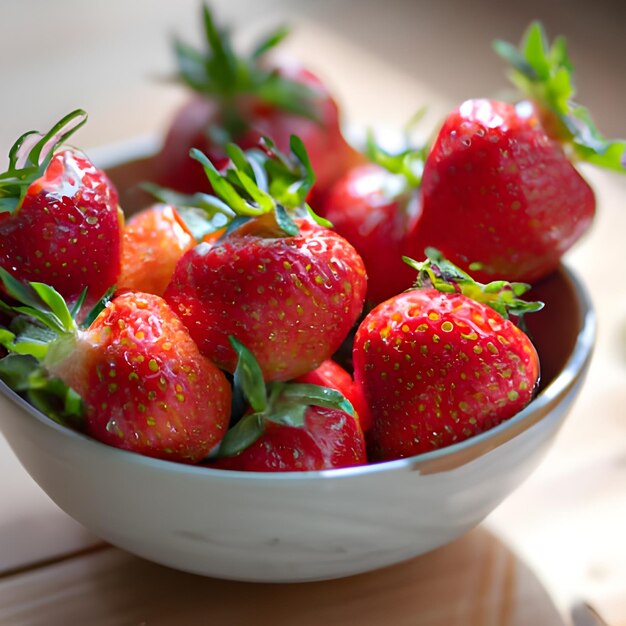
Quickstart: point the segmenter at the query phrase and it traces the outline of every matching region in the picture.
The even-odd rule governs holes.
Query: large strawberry
[[[590,228],[596,208],[594,192],[575,167],[575,161],[584,159],[595,164],[624,171],[620,159],[626,147],[626,143],[606,141],[594,127],[587,111],[572,101],[571,65],[562,38],[548,49],[542,28],[534,23],[526,34],[521,53],[508,44],[498,43],[498,50],[514,62],[514,78],[529,99],[512,104],[487,99],[467,100],[447,117],[425,163],[422,184],[422,213],[412,237],[411,255],[421,256],[426,246],[437,247],[451,260],[484,281],[495,277],[534,282],[555,269],[563,254]]]
[[[367,301],[371,304],[377,304],[411,286],[414,279],[414,271],[402,261],[402,256],[407,247],[407,237],[412,231],[420,211],[419,186],[425,151],[408,149],[395,154],[381,149],[370,136],[367,146],[368,163],[357,165],[346,172],[331,188],[318,212],[333,224],[333,228],[353,245],[364,261],[368,277]]]
[[[365,440],[359,422],[349,401],[336,388],[323,385],[299,383],[273,383],[266,385],[263,381],[261,369],[251,353],[242,344],[231,338],[239,359],[235,375],[235,388],[240,389],[249,402],[249,411],[227,433],[220,445],[215,458],[208,462],[209,466],[223,469],[266,472],[323,470],[364,464],[366,460]]]
[[[303,146],[297,138],[293,138],[292,145],[294,163],[288,163],[286,156],[272,148],[262,167],[259,154],[245,155],[234,146],[229,146],[235,164],[222,176],[200,152],[193,153],[204,165],[213,186],[233,212],[240,215],[223,236],[213,243],[201,243],[181,258],[164,296],[186,325],[203,352],[223,369],[233,372],[236,365],[236,355],[227,339],[232,335],[247,346],[259,362],[266,380],[288,380],[312,370],[333,354],[361,313],[366,289],[366,276],[362,260],[351,245],[337,233],[305,217],[292,219],[288,211],[304,208],[304,201],[314,177]],[[299,167],[306,169],[306,177],[299,178]]]
[[[404,457],[430,451],[461,441],[486,430],[513,416],[531,400],[539,377],[538,356],[528,336],[506,316],[508,312],[517,315],[540,308],[540,304],[521,301],[516,296],[526,291],[528,284],[496,282],[481,286],[452,264],[434,254],[423,263],[414,263],[418,276],[417,287],[388,300],[371,311],[358,328],[354,343],[354,380],[362,386],[371,409],[373,424],[368,434],[368,447],[372,460],[377,461]]]
[[[95,311],[86,319],[84,327],[78,327],[60,295],[48,285],[33,282],[25,287],[4,270],[0,270],[5,287],[11,296],[23,304],[13,310],[19,314],[8,329],[0,329],[0,341],[9,351],[12,362],[0,369],[4,376],[14,380],[18,371],[26,372],[16,390],[24,392],[43,378],[59,379],[82,400],[81,418],[86,433],[107,444],[153,457],[189,463],[199,462],[217,445],[226,432],[230,413],[231,388],[224,374],[201,354],[184,326],[161,297],[129,291],[118,295],[108,302],[92,321]],[[62,398],[65,403],[70,399],[75,410],[75,397],[68,392]],[[46,384],[44,390],[59,390]],[[43,365],[43,375],[37,363]]]
[[[104,172],[94,166],[88,158],[76,150],[60,145],[86,121],[86,114],[78,109],[65,117],[43,136],[34,132],[27,133],[18,139],[10,152],[8,170],[0,175],[0,265],[11,272],[21,281],[35,280],[51,285],[69,301],[76,301],[83,290],[87,288],[87,304],[93,306],[117,280],[120,270],[121,234],[123,219],[116,190]]]
[[[176,46],[180,80],[196,94],[178,113],[171,124],[161,152],[157,158],[157,183],[187,193],[210,190],[207,179],[198,163],[188,160],[189,149],[197,148],[204,152],[219,169],[227,164],[226,143],[233,142],[246,149],[256,146],[261,136],[268,136],[284,151],[288,150],[291,135],[298,135],[305,143],[317,176],[316,188],[324,190],[359,156],[345,140],[341,132],[338,105],[322,82],[311,71],[293,64],[277,65],[267,60],[267,55],[288,33],[282,28],[260,42],[248,56],[239,56],[233,49],[228,32],[218,30],[207,6],[202,10],[207,50],[197,50],[179,41]]]

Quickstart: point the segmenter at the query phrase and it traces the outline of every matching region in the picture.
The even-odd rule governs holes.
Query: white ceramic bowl
[[[305,581],[343,577],[399,562],[447,543],[476,525],[531,473],[549,447],[581,387],[590,360],[595,337],[595,317],[586,291],[571,271],[563,267],[534,290],[532,298],[545,300],[546,308],[528,318],[542,361],[543,387],[536,399],[514,418],[485,433],[447,448],[411,458],[355,468],[319,472],[274,474],[242,473],[193,467],[148,458],[109,447],[52,422],[0,383],[0,427],[13,450],[30,475],[62,509],[102,538],[139,556],[179,569],[216,577],[252,581]],[[129,181],[145,179],[149,174],[150,160],[140,160],[109,170],[121,189],[129,189]]]

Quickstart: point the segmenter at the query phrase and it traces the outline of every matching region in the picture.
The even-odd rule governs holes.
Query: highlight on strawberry
[[[87,121],[87,114],[78,108],[64,117],[46,133],[31,131],[21,135],[10,150],[8,170],[0,175],[0,266],[9,271],[21,282],[38,281],[51,285],[72,303],[77,301],[84,289],[88,291],[87,304],[92,307],[117,280],[120,270],[120,256],[123,215],[119,205],[117,192],[107,175],[79,151],[63,143]]]
[[[523,315],[541,309],[542,303],[525,301],[518,298],[530,287],[526,284],[495,281],[486,285],[478,283],[432,248],[424,262],[407,261],[418,272],[415,287],[392,298],[374,308],[359,325],[354,341],[353,354],[355,383],[361,385],[371,412],[372,426],[367,433],[368,453],[371,461],[389,460],[431,451],[456,443],[489,429],[517,414],[533,398],[539,379],[539,358],[531,340],[510,317],[518,321]]]
[[[227,430],[231,404],[231,387],[224,374],[199,351],[186,329],[161,297],[129,291],[115,296],[94,308],[81,325],[76,322],[81,300],[70,310],[60,294],[50,286],[37,282],[23,284],[1,267],[0,276],[5,290],[18,304],[1,303],[2,310],[10,319],[8,326],[0,329],[0,344],[9,352],[0,362],[0,377],[46,414],[111,446],[158,458],[187,463],[195,463],[206,457],[222,438]]]
[[[233,373],[238,359],[228,340],[232,335],[250,350],[258,361],[266,380],[289,380],[310,371],[332,356],[360,315],[363,307],[367,279],[363,262],[353,246],[313,213],[305,201],[315,178],[304,145],[297,137],[292,137],[290,154],[283,153],[266,137],[263,150],[243,151],[232,143],[227,148],[232,163],[223,173],[200,151],[192,149],[192,156],[202,164],[215,192],[214,203],[231,211],[233,217],[220,237],[210,242],[204,241],[183,255],[177,264],[171,281],[163,296],[186,326],[203,353],[224,370]]]
[[[590,229],[596,210],[594,191],[576,167],[582,161],[621,172],[626,172],[623,162],[626,142],[606,140],[595,127],[587,110],[572,101],[575,94],[571,66],[564,39],[560,37],[549,47],[539,22],[529,27],[519,50],[509,44],[497,41],[496,50],[513,64],[512,79],[522,91],[519,101],[512,103],[488,99],[468,99],[447,116],[425,162],[422,184],[422,213],[411,237],[411,249],[420,253],[427,246],[435,246],[452,261],[485,282],[497,277],[513,281],[536,282],[557,268],[562,256]]]
[[[202,14],[205,49],[199,50],[178,40],[174,45],[178,68],[178,79],[195,94],[173,118],[157,161],[158,172],[155,183],[186,193],[210,190],[210,185],[199,164],[188,159],[189,149],[198,148],[220,169],[228,162],[227,143],[236,143],[245,150],[255,147],[262,136],[270,136],[281,150],[287,151],[292,134],[301,137],[307,149],[317,176],[316,193],[322,193],[359,155],[348,143],[341,132],[339,107],[326,86],[309,70],[300,66],[291,59],[289,63],[268,58],[288,33],[288,28],[281,27],[263,39],[247,54],[238,54],[233,47],[229,31],[218,27],[208,7],[204,5]]]
[[[234,394],[240,394],[247,406],[243,415],[230,429],[206,462],[208,467],[245,471],[311,471],[353,466],[367,463],[365,441],[358,417],[348,399],[333,386],[296,382],[279,382],[265,383],[260,366],[250,351],[231,336],[230,343],[238,356],[238,363],[234,375]]]

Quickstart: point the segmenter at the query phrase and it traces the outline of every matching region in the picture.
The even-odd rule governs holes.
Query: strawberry
[[[154,457],[188,463],[200,462],[219,442],[227,429],[230,412],[231,388],[224,374],[201,354],[184,326],[161,297],[135,292],[121,293],[105,304],[100,312],[90,314],[83,327],[78,327],[61,296],[52,288],[41,283],[31,283],[25,287],[2,269],[2,279],[9,294],[23,304],[13,311],[30,316],[31,322],[25,325],[22,317],[17,317],[11,328],[0,330],[0,340],[14,357],[11,369],[15,370],[16,355],[24,359],[20,367],[28,369],[33,357],[42,365],[48,378],[61,380],[82,402],[81,415],[85,432],[96,439],[112,446]],[[25,380],[33,381],[32,371]]]
[[[366,460],[365,440],[359,422],[349,401],[337,390],[323,385],[296,383],[273,383],[265,385],[260,367],[251,353],[242,344],[231,338],[232,346],[239,356],[238,366],[235,375],[235,388],[239,387],[250,403],[250,410],[225,436],[213,458],[207,463],[210,467],[233,470],[266,472],[323,470],[364,464]]]
[[[289,380],[312,370],[333,354],[359,316],[363,305],[366,288],[366,276],[362,261],[352,246],[334,231],[307,218],[290,216],[287,210],[302,209],[314,177],[303,146],[297,138],[293,138],[291,161],[272,146],[264,162],[265,170],[260,166],[259,154],[244,155],[236,146],[229,146],[234,162],[225,175],[221,175],[204,154],[195,151],[193,155],[203,163],[213,186],[233,212],[241,215],[216,242],[200,244],[185,254],[178,263],[164,297],[186,325],[203,352],[221,368],[233,373],[237,357],[227,339],[231,335],[247,346],[259,362],[266,380]],[[306,170],[306,176],[300,180],[299,168]]]
[[[529,285],[499,281],[484,285],[477,284],[466,274],[430,250],[430,257],[422,263],[411,262],[418,271],[416,288],[393,297],[372,310],[357,329],[353,351],[355,381],[363,388],[372,413],[373,424],[368,434],[368,448],[371,460],[378,461],[410,456],[450,445],[484,431],[515,415],[532,399],[538,380],[539,363],[536,351],[527,335],[507,317],[509,312],[516,315],[540,309],[540,303],[529,303],[516,299]]]
[[[573,94],[570,72],[571,65],[562,38],[548,49],[542,28],[534,23],[526,35],[521,52],[499,41],[497,49],[514,63],[516,83],[524,88],[529,99],[513,104],[483,99],[467,100],[447,117],[425,162],[422,184],[422,213],[411,237],[410,254],[421,255],[426,246],[434,246],[450,259],[482,280],[490,280],[497,276],[511,280],[535,282],[555,269],[564,253],[590,228],[597,207],[592,189],[576,168],[573,160],[584,160],[610,168],[625,171],[620,161],[626,143],[604,140],[593,125],[587,111],[569,100]]]
[[[95,167],[87,157],[73,149],[59,146],[86,121],[86,114],[78,109],[65,117],[43,136],[32,131],[18,138],[9,155],[9,169],[0,176],[0,266],[11,271],[19,281],[41,281],[51,285],[70,302],[76,301],[83,290],[87,288],[87,304],[93,306],[117,280],[120,271],[121,237],[123,218],[115,188],[103,171]]]
[[[424,150],[405,150],[394,155],[378,147],[370,135],[367,146],[367,155],[371,162],[351,168],[332,186],[318,212],[330,221],[337,232],[350,241],[364,261],[368,277],[367,301],[372,306],[412,286],[415,272],[402,261],[402,255],[407,245],[407,236],[412,231],[419,212],[419,186],[424,157]]]
[[[359,420],[359,423],[363,431],[368,430],[371,425],[371,418],[368,406],[364,396],[362,387],[356,384],[349,372],[333,359],[327,359],[320,364],[317,368],[297,378],[293,382],[311,384],[331,388],[341,392],[345,398],[349,401],[355,410]]]
[[[127,220],[124,228],[121,273],[118,283],[119,287],[158,295],[162,295],[170,280],[177,262],[183,254],[194,246],[196,242],[193,235],[174,206],[163,204],[155,204],[133,215]]]
[[[359,155],[346,141],[341,132],[338,105],[322,82],[310,70],[294,65],[277,65],[267,61],[266,56],[287,34],[286,29],[280,29],[259,43],[249,56],[238,56],[232,48],[229,34],[217,28],[207,6],[202,10],[207,49],[200,51],[180,42],[175,45],[180,80],[196,93],[174,117],[167,133],[161,153],[157,157],[157,183],[185,193],[211,190],[201,167],[187,158],[191,148],[199,148],[220,170],[228,163],[225,145],[231,141],[246,149],[256,146],[261,136],[269,136],[283,152],[288,150],[291,135],[297,135],[304,141],[317,175],[316,189],[325,189]]]

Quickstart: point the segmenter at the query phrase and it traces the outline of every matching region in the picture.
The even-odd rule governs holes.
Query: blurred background
[[[626,43],[626,3],[620,0],[503,2],[496,0],[359,0],[213,0],[211,4],[220,22],[234,25],[242,44],[276,24],[287,23],[294,30],[285,49],[293,52],[331,84],[344,108],[346,119],[365,125],[400,125],[425,103],[434,111],[471,97],[493,95],[507,85],[504,64],[493,52],[490,44],[495,37],[517,43],[531,19],[542,19],[550,37],[566,34],[575,67],[579,101],[590,108],[600,129],[608,136],[626,135]],[[95,3],[82,0],[1,0],[0,5],[0,73],[2,87],[0,135],[0,169],[4,164],[8,149],[20,134],[30,129],[45,130],[72,109],[83,107],[90,115],[89,123],[74,137],[74,143],[85,149],[138,135],[161,133],[185,93],[166,79],[175,71],[171,44],[175,36],[192,43],[201,43],[200,0],[109,0]],[[396,89],[405,77],[407,90]]]

